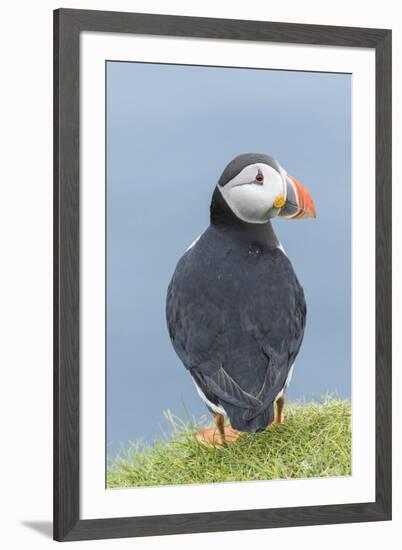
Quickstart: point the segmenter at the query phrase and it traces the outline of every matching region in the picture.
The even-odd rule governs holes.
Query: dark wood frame
[[[392,488],[391,477],[391,147],[391,30],[301,24],[96,11],[61,9],[54,12],[54,539],[63,541],[235,530],[387,520],[391,519]],[[81,31],[91,31],[258,41],[370,48],[375,49],[376,65],[376,501],[363,503],[283,508],[98,519],[80,519],[79,492],[79,273],[79,40]]]

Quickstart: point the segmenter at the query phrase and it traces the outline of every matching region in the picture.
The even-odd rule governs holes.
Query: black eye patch
[[[264,181],[264,176],[261,170],[258,170],[258,172],[255,178],[256,182],[261,183],[265,182]]]
[[[257,163],[266,164],[275,169],[280,175],[280,168],[277,162],[273,158],[268,155],[262,154],[246,153],[248,154],[242,154],[235,158],[227,165],[218,181],[218,186],[223,187],[229,181],[230,181],[237,175],[246,167]]]

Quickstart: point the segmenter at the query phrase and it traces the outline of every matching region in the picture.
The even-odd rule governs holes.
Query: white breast
[[[287,255],[281,243],[280,242],[277,248],[281,250],[286,257]]]
[[[293,363],[288,373],[285,383],[283,387],[276,397],[275,400],[275,401],[279,398],[283,396],[287,389],[291,381],[292,376],[293,374],[294,366],[295,364]]]
[[[201,235],[199,235],[186,250],[186,252],[192,248],[197,242],[200,239]]]

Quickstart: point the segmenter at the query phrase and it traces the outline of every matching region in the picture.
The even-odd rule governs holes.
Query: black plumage
[[[216,187],[211,204],[211,223],[199,239],[183,256],[178,263],[168,288],[166,310],[168,329],[175,351],[207,399],[212,403],[223,408],[229,418],[232,427],[243,432],[257,432],[267,427],[273,421],[275,400],[285,384],[302,342],[306,316],[304,294],[288,258],[281,249],[270,222],[262,224],[247,223],[236,217]]]

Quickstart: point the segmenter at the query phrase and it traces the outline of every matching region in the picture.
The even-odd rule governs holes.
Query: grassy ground
[[[244,434],[232,445],[222,448],[208,448],[201,445],[195,440],[195,433],[202,426],[194,422],[185,424],[167,412],[172,428],[172,434],[167,438],[157,441],[150,447],[139,442],[133,443],[128,451],[121,453],[114,461],[110,462],[108,470],[108,488],[140,486],[150,486],[237,481],[338,476],[351,476],[351,402],[331,399],[327,399],[322,403],[293,404],[285,406],[285,423],[256,434]]]

